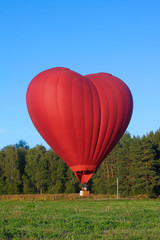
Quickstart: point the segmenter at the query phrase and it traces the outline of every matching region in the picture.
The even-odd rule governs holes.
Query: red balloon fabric
[[[48,144],[61,158],[71,169],[75,174],[81,183],[87,183],[101,162],[104,160],[120,139],[128,126],[132,114],[133,102],[131,92],[124,82],[117,78],[107,73],[100,73],[83,76],[66,68],[59,68],[59,67],[43,71],[33,78],[28,87],[26,96],[28,112],[35,127]]]

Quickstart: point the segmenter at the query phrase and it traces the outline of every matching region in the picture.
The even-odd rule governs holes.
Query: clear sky
[[[160,129],[160,0],[136,0],[132,1],[126,0],[83,0],[79,1],[71,0],[33,0],[35,1],[27,0],[8,0],[0,2],[0,87],[1,91],[0,96],[0,149],[7,145],[14,144],[23,139],[32,147],[41,144],[48,146],[39,135],[33,125],[28,114],[26,106],[26,91],[29,83],[35,75],[44,70],[54,67],[66,67],[83,75],[93,73],[102,72],[106,72],[116,76],[123,80],[129,87],[132,93],[134,102],[134,107],[132,119],[127,130],[133,135],[141,135]]]

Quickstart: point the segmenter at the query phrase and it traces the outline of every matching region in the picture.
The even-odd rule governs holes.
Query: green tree
[[[18,148],[23,148],[27,150],[29,149],[29,145],[23,140],[20,140],[16,145],[15,143],[15,147]]]
[[[130,156],[132,164],[130,170],[130,178],[131,184],[130,195],[135,196],[133,195],[144,194],[145,192],[143,188],[143,184],[144,184],[142,177],[142,173],[141,169],[142,165],[142,161],[141,161],[143,153],[143,150],[140,137],[135,137],[134,135],[131,146],[130,147]]]
[[[105,164],[106,163],[102,162],[96,171],[92,178],[92,189],[93,193],[98,194],[106,194],[107,192],[106,186],[106,182],[105,182],[107,175],[106,177],[106,172],[104,168],[105,168]]]
[[[2,166],[3,176],[4,181],[5,193],[10,194],[15,194],[20,193],[20,189],[21,183],[19,165],[18,152],[15,146],[8,146],[2,150],[3,158]]]
[[[71,180],[71,178],[73,177],[69,176],[68,170],[69,172],[68,167],[53,150],[50,150],[46,152],[46,157],[48,161],[49,176],[48,183],[48,193],[62,193],[66,191],[72,191],[73,190],[73,185],[71,190],[71,187],[70,190],[68,184],[67,186],[67,181]],[[73,181],[71,184],[71,186],[73,182],[74,186],[74,179]],[[65,189],[67,188],[68,190]],[[75,184],[76,186],[76,183]]]
[[[93,177],[92,191],[97,194],[115,194],[116,192],[116,181],[118,173],[117,158],[119,148],[119,144],[118,143],[115,147],[107,157],[100,165],[98,169]]]
[[[42,145],[37,145],[35,148],[31,149],[28,150],[26,156],[25,175],[23,178],[24,182],[24,192],[30,191],[30,186],[32,190],[35,189],[36,191],[37,192],[42,194],[42,193],[46,191],[47,187],[48,173],[48,164],[47,160],[45,156],[46,150]]]
[[[154,189],[159,186],[160,186],[160,178],[157,174],[156,170],[157,164],[157,162],[155,158],[156,153],[150,140],[148,140],[146,136],[143,136],[141,140],[141,141],[143,152],[142,159],[141,157],[142,163],[141,172],[143,181],[144,183],[144,187],[145,191],[148,196],[154,196],[155,194]]]
[[[65,193],[72,193],[79,192],[80,190],[80,184],[77,178],[74,173],[69,169],[71,168],[68,168],[66,172],[65,187]]]
[[[107,179],[105,179],[107,192],[109,194],[114,194],[116,193],[117,185],[117,177],[119,177],[119,170],[120,172],[119,165],[119,151],[121,146],[120,143],[118,143],[111,152],[105,160],[105,162],[104,160],[105,165],[104,169],[106,173]]]
[[[56,166],[56,168],[54,172],[54,179],[55,179],[54,183],[52,187],[52,192],[55,193],[61,193],[65,192],[65,188],[66,174],[68,168],[66,164],[59,158],[57,161]]]
[[[153,186],[153,191],[156,196],[160,195],[160,129],[158,129],[155,133],[151,132],[148,134],[147,139],[151,141],[153,146],[153,148],[155,151],[155,158],[154,169],[156,173],[156,183],[154,187]]]
[[[29,148],[28,144],[23,140],[20,140],[19,143],[15,144],[15,148],[16,146],[18,153],[19,165],[20,175],[21,181],[20,190],[22,194],[23,191],[23,187],[25,179],[24,174],[26,162],[25,159],[27,151]]]
[[[129,133],[127,131],[122,137],[119,143],[119,150],[117,156],[117,176],[119,180],[119,191],[122,197],[123,196],[127,196],[130,194],[132,182],[131,179],[131,172],[133,168],[133,165],[132,160],[130,154],[130,148],[132,144],[132,139]]]
[[[59,157],[54,151],[50,149],[50,151],[49,149],[46,153],[46,158],[48,162],[48,172],[49,170],[48,175],[48,193],[54,193],[54,185],[56,185],[57,177],[57,172],[56,174],[57,169],[57,165],[58,163]]]
[[[5,184],[4,175],[3,167],[4,155],[2,151],[0,151],[0,194],[4,194],[5,192],[5,186],[4,188]]]

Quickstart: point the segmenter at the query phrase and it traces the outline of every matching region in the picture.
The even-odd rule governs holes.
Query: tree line
[[[117,178],[119,182],[119,194],[123,197],[145,194],[150,197],[157,197],[160,193],[160,129],[155,132],[151,132],[148,134],[141,137],[131,136],[127,131],[116,146],[108,156],[100,165],[97,170],[88,183],[90,191],[96,194],[116,194]],[[16,194],[47,193],[51,194],[58,193],[72,193],[79,192],[81,188],[81,185],[75,175],[53,150],[47,150],[43,145],[38,145],[34,148],[30,148],[25,141],[21,140],[17,144],[4,147],[0,152],[0,194]]]

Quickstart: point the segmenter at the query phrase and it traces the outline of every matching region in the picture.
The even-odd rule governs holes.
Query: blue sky
[[[32,147],[41,144],[48,146],[34,128],[27,111],[26,104],[26,91],[29,83],[35,75],[46,69],[59,66],[69,68],[83,75],[93,73],[102,72],[106,72],[116,76],[123,80],[129,87],[132,93],[134,102],[134,107],[132,119],[127,130],[133,135],[141,135],[160,129],[160,13],[160,0],[137,0],[133,1],[117,0],[84,0],[78,1],[52,0],[44,1],[40,0],[28,1],[21,0],[9,1],[5,0],[0,2],[0,87],[1,91],[0,98],[0,149],[7,145],[14,144],[23,139]]]

